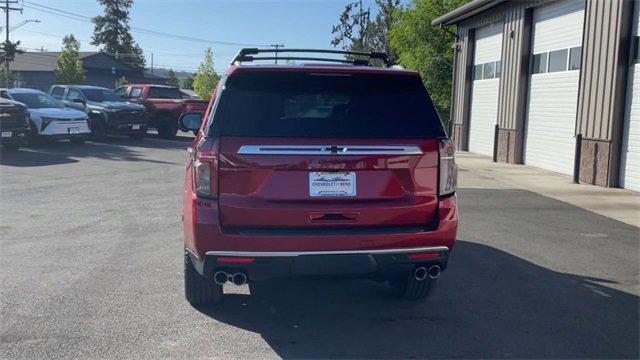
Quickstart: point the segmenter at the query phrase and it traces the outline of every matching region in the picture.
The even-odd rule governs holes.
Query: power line
[[[210,40],[188,36],[168,33],[147,29],[131,26],[130,28],[132,31],[148,35],[174,39],[179,40],[221,45],[230,46],[268,46],[263,44],[258,44],[234,42]],[[25,5],[23,6],[36,10],[80,21],[93,23],[91,18],[86,16],[44,5],[25,0],[24,3],[32,5],[33,6]]]

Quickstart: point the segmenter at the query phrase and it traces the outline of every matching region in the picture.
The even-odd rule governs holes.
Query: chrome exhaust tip
[[[239,286],[241,286],[247,283],[247,277],[245,274],[241,273],[234,273],[231,279],[234,285]]]
[[[432,265],[428,270],[428,275],[431,279],[435,279],[439,277],[442,271],[439,265]]]
[[[226,272],[222,271],[219,271],[215,273],[213,279],[215,283],[219,285],[223,285],[229,280],[229,276]]]
[[[419,267],[414,270],[414,278],[418,281],[422,281],[426,279],[428,275],[427,273],[428,273],[427,269],[424,267]]]

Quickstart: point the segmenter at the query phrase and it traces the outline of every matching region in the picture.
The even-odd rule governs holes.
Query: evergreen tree
[[[211,48],[206,48],[205,55],[203,62],[199,66],[193,81],[193,88],[197,95],[203,99],[210,99],[212,91],[219,79],[219,77],[214,69],[213,56]]]
[[[85,71],[82,66],[82,63],[79,57],[80,42],[71,33],[63,38],[63,48],[58,58],[55,73],[57,82],[61,84],[80,84],[84,82],[85,78]]]
[[[145,66],[145,59],[142,50],[134,40],[130,33],[129,18],[129,10],[134,0],[98,0],[98,2],[104,6],[104,14],[94,17],[92,20],[94,24],[94,34],[92,38],[91,44],[98,46],[102,45],[102,51],[117,57],[134,68],[139,70],[143,70]]]

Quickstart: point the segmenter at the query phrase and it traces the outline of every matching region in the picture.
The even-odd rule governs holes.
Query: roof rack
[[[272,49],[242,48],[231,62],[231,65],[247,62],[267,60],[298,60],[311,61],[332,62],[365,66],[372,66],[370,59],[377,59],[382,61],[387,67],[391,67],[393,64],[385,53],[379,52],[361,52],[338,50],[314,49]],[[363,57],[368,59],[338,59],[302,56],[277,56],[281,53],[305,53],[328,54],[336,54]],[[259,54],[275,54],[275,56],[252,56]]]

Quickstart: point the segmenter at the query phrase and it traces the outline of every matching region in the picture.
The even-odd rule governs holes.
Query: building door
[[[527,121],[524,159],[526,164],[565,174],[572,174],[575,149],[575,130],[582,44],[585,0],[565,0],[534,9],[531,73],[527,112]]]
[[[622,148],[620,174],[620,185],[625,188],[637,191],[640,191],[640,59],[640,1],[636,0],[634,4],[633,46],[631,50],[635,50],[630,67],[629,72],[626,107]]]
[[[477,29],[475,37],[474,66],[470,116],[469,141],[469,151],[489,156],[493,156],[494,129],[497,122],[497,109],[498,103],[499,81],[501,70],[501,58],[503,23],[499,22]]]

